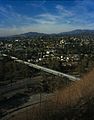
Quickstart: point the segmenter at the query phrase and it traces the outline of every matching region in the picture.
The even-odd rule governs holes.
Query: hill
[[[24,38],[29,38],[27,37],[32,38],[44,36],[61,36],[65,35],[63,36],[68,35],[81,35],[88,36],[86,35],[93,36],[94,36],[94,30],[84,30],[78,29],[76,30],[75,30],[67,32],[55,33],[51,34],[43,33],[33,32],[29,32],[17,35],[8,36],[4,37],[0,37],[0,40],[4,40],[8,39],[12,40],[10,39]]]
[[[18,35],[14,35],[13,37],[21,36],[26,37],[32,37],[36,36],[47,35],[44,33],[33,32],[30,32],[26,33]]]
[[[86,30],[76,29],[78,30],[74,30],[72,31],[59,33],[59,34],[64,35],[82,35],[80,34],[85,35],[94,35],[94,30]]]

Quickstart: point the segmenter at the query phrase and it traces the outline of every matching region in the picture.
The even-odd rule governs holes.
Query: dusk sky
[[[0,0],[0,36],[4,36],[17,34],[29,32],[35,32],[52,33],[56,33],[68,31],[76,29],[94,29],[94,0],[56,0],[58,1],[52,0],[11,0]]]

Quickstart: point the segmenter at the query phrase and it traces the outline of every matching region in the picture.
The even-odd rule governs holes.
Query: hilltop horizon
[[[54,35],[63,34],[78,34],[87,32],[88,33],[93,33],[94,35],[94,29],[76,29],[72,30],[63,32],[62,31],[57,33],[52,33],[54,32],[50,33],[40,32],[35,31],[31,31],[23,33],[16,34],[7,36],[0,36],[1,37],[9,37],[14,36],[27,35],[38,35],[38,34],[42,35],[40,34],[49,35],[56,34]]]

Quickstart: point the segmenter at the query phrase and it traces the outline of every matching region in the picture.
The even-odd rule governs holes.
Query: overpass
[[[15,61],[19,63],[24,64],[30,67],[32,67],[36,69],[41,70],[48,73],[61,77],[65,77],[71,80],[72,81],[80,80],[81,79],[74,76],[70,75],[57,71],[44,67],[40,66],[36,64],[32,64],[32,63],[21,60],[16,57],[12,56],[8,56],[7,54],[2,54],[2,56],[7,57],[7,56],[14,60]]]

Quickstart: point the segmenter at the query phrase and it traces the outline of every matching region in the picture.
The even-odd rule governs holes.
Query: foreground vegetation
[[[37,106],[34,106],[31,110],[31,108],[24,111],[16,115],[17,116],[10,119],[13,120],[93,120],[94,118],[94,68],[92,71],[85,76],[84,75],[83,79],[74,83],[70,86],[62,90],[63,89],[58,90],[55,95],[54,97],[47,99],[47,101],[44,101],[46,102]]]

